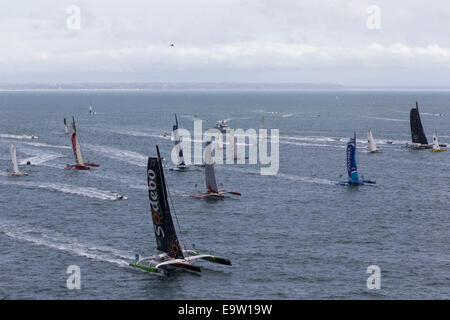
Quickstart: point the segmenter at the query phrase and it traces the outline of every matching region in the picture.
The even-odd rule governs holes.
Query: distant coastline
[[[126,83],[0,83],[0,91],[61,91],[84,90],[88,91],[93,90],[154,91],[240,91],[238,90],[247,91],[450,91],[450,87],[424,87],[400,86],[396,87],[366,86],[348,86],[339,84],[327,83],[229,83],[179,83],[135,82],[128,82]]]

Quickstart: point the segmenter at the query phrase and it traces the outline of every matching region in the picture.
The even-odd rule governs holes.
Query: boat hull
[[[100,165],[99,164],[91,163],[85,163],[85,166],[94,167],[100,167]]]
[[[12,173],[8,174],[8,177],[17,177],[24,176],[28,176],[28,173],[24,173],[20,172],[21,173]]]
[[[86,165],[69,165],[64,169],[69,170],[90,170],[90,167]]]

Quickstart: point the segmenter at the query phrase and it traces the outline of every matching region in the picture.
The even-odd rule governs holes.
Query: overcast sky
[[[292,0],[123,0],[42,0],[38,1],[14,0],[0,3],[0,82],[125,82],[134,81],[157,82],[287,82],[336,83],[346,85],[393,86],[450,86],[450,2],[443,0],[424,1],[414,0],[405,1],[325,0],[298,1]],[[366,21],[372,17],[367,11],[372,4],[381,9],[379,29],[369,29]],[[66,13],[70,4],[80,7],[80,29],[68,29],[67,22],[73,27],[73,13]]]

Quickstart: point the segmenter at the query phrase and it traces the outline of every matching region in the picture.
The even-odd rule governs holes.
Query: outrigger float
[[[147,176],[150,206],[157,246],[157,249],[164,253],[149,257],[140,257],[140,255],[136,255],[137,262],[130,264],[130,265],[148,272],[168,276],[170,269],[180,269],[197,272],[201,272],[201,268],[193,264],[194,261],[200,259],[215,263],[226,265],[231,265],[230,260],[207,254],[200,253],[193,250],[183,250],[181,249],[174,225],[168,200],[168,191],[166,185],[163,168],[158,146],[156,146],[157,152],[157,157],[148,157]]]
[[[211,152],[212,142],[207,140],[205,148],[205,180],[207,191],[196,194],[191,195],[192,197],[204,200],[224,200],[226,195],[232,195],[241,196],[240,192],[233,191],[229,191],[224,189],[219,189],[215,175],[214,166],[212,159]]]
[[[356,133],[354,133],[354,138],[350,139],[350,140],[347,144],[347,165],[348,177],[349,177],[348,181],[338,182],[337,185],[346,186],[358,186],[366,184],[376,184],[376,181],[372,180],[360,180],[359,175],[357,168],[356,157]]]
[[[76,164],[74,165],[67,165],[66,169],[71,170],[90,170],[91,167],[98,167],[101,165],[93,163],[88,163],[84,162],[81,151],[80,146],[79,140],[77,136],[77,132],[74,117],[72,117],[71,132],[71,136],[72,146],[76,162]]]

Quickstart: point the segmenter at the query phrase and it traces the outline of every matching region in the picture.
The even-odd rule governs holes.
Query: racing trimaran
[[[96,115],[96,111],[95,113],[92,108],[92,104],[90,104],[89,107],[89,114],[92,115]]]
[[[65,131],[65,135],[68,135],[68,130],[67,125],[66,118],[64,118],[64,123]]]
[[[163,253],[149,257],[141,257],[136,254],[137,262],[130,264],[131,266],[153,273],[163,275],[169,275],[168,270],[170,267],[192,271],[201,272],[200,267],[193,265],[194,261],[200,259],[216,263],[227,265],[231,265],[230,260],[207,254],[200,253],[193,250],[182,249],[179,242],[176,232],[172,217],[168,199],[169,196],[158,146],[156,146],[157,153],[157,157],[149,157],[147,169],[147,183],[149,195],[150,207],[153,222],[153,226],[156,239],[157,249]]]
[[[16,154],[16,148],[15,144],[12,144],[11,147],[11,154],[12,168],[13,172],[9,174],[8,175],[8,176],[13,177],[24,176],[28,176],[28,173],[24,173],[19,171],[17,159]]]
[[[84,162],[81,151],[80,146],[79,140],[77,136],[77,132],[74,117],[72,117],[71,132],[71,136],[72,146],[76,162],[76,164],[74,165],[67,165],[66,169],[73,170],[90,170],[91,167],[99,167],[99,164],[92,163],[88,163]]]
[[[432,149],[434,144],[429,144],[424,131],[419,112],[418,103],[416,100],[416,107],[410,110],[410,123],[411,131],[412,143],[407,143],[406,146],[407,148],[416,149]],[[448,146],[445,144],[441,144],[438,146],[444,147]]]
[[[358,186],[366,184],[376,184],[376,181],[372,180],[360,180],[359,175],[357,168],[356,157],[356,133],[354,133],[354,138],[350,139],[350,140],[347,144],[347,165],[348,177],[349,177],[348,181],[338,182],[337,185],[346,186]]]
[[[440,152],[447,151],[447,149],[441,149],[438,139],[436,131],[435,132],[433,136],[433,145],[432,150],[429,151],[431,152]]]
[[[374,140],[372,133],[372,131],[369,127],[367,134],[368,132],[368,152],[371,153],[376,153],[381,151],[383,149],[377,147]]]
[[[200,193],[192,195],[193,197],[198,198],[204,200],[223,200],[227,194],[241,196],[241,193],[233,191],[228,191],[224,189],[219,189],[215,175],[214,169],[214,165],[212,160],[211,153],[212,142],[207,140],[205,147],[205,179],[207,191]]]
[[[177,153],[177,164],[173,167],[170,168],[170,170],[175,171],[182,171],[188,169],[190,166],[186,164],[184,159],[183,152],[181,144],[181,140],[178,131],[178,123],[177,116],[175,113],[175,125],[173,126],[174,146]]]

